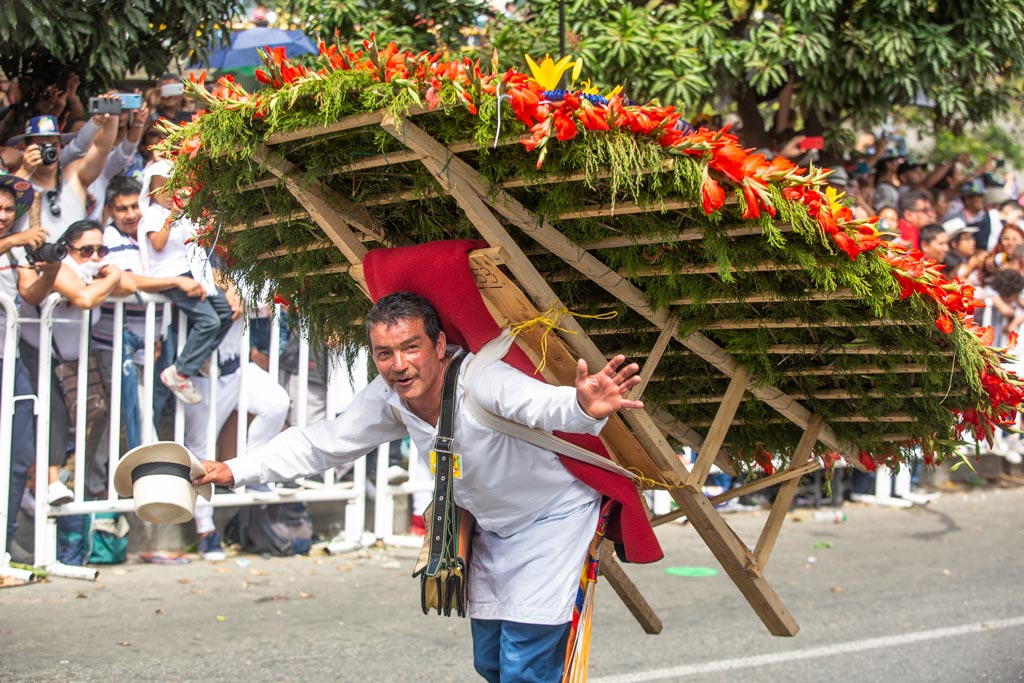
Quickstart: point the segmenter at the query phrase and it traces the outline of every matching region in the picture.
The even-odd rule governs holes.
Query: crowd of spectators
[[[153,146],[164,138],[159,119],[181,122],[192,117],[195,104],[185,97],[180,77],[165,75],[144,93],[107,92],[91,98],[80,94],[80,78],[58,70],[23,87],[0,73],[0,221],[0,288],[20,305],[19,316],[24,322],[40,318],[42,302],[53,292],[62,296],[53,317],[49,420],[38,424],[49,432],[48,489],[33,492],[36,420],[29,401],[16,401],[7,526],[8,548],[17,559],[24,552],[12,545],[19,508],[31,515],[33,493],[43,496],[49,505],[69,504],[75,497],[69,485],[77,435],[85,434],[85,501],[108,496],[111,411],[120,408],[121,433],[115,446],[119,454],[142,443],[141,377],[144,364],[146,304],[130,298],[123,305],[122,357],[115,360],[115,298],[158,292],[188,318],[188,334],[179,348],[171,320],[158,320],[155,344],[157,373],[153,402],[154,430],[171,439],[174,398],[185,405],[185,444],[202,458],[218,455],[208,440],[208,418],[212,411],[217,435],[238,406],[242,373],[250,388],[246,397],[248,447],[267,441],[295,417],[296,409],[284,385],[297,391],[292,364],[282,360],[282,378],[269,377],[269,310],[245,311],[238,292],[220,275],[215,262],[192,240],[199,228],[179,210],[165,184],[172,167]],[[14,359],[0,359],[16,365],[15,396],[39,394],[40,324],[22,323]],[[222,547],[208,508],[196,512],[200,552],[207,559],[223,558]],[[324,404],[325,382],[313,381],[306,392],[313,419]],[[254,333],[250,358],[241,358],[241,329],[248,320]],[[216,349],[218,362],[216,406],[210,406],[210,361]],[[81,316],[89,316],[89,358],[80,358]],[[122,369],[121,406],[110,406],[112,375]],[[325,354],[313,354],[313,380],[325,377]],[[88,387],[78,387],[78,362],[88,363]],[[80,400],[86,404],[86,424],[75,424]],[[279,350],[289,348],[285,326]]]
[[[153,413],[158,421],[173,396],[188,406],[186,440],[201,457],[212,457],[205,417],[211,411],[206,367],[214,349],[219,349],[221,396],[215,411],[218,430],[234,409],[240,371],[250,372],[260,391],[251,394],[250,413],[255,416],[251,437],[266,440],[301,412],[309,422],[323,417],[325,380],[322,361],[313,365],[304,408],[295,405],[297,359],[286,355],[281,364],[292,371],[280,383],[267,375],[267,324],[243,311],[237,291],[219,276],[214,262],[192,239],[199,227],[181,214],[165,185],[172,167],[153,146],[164,138],[159,119],[182,122],[194,115],[195,103],[186,96],[178,76],[164,75],[143,92],[83,94],[78,75],[59,69],[22,84],[0,72],[0,254],[0,288],[20,303],[22,319],[39,317],[39,305],[51,291],[63,296],[58,319],[90,314],[91,336],[89,359],[79,359],[79,326],[65,323],[54,324],[50,382],[48,490],[39,492],[52,505],[68,503],[74,495],[67,485],[68,454],[74,451],[76,428],[85,430],[89,466],[85,498],[105,497],[109,443],[109,380],[114,367],[123,366],[126,379],[121,397],[124,448],[141,444],[140,394],[136,384],[144,359],[145,305],[129,303],[124,306],[123,359],[114,359],[114,308],[108,299],[140,293],[161,293],[189,318],[189,335],[180,350],[171,326],[164,324],[157,345],[158,378]],[[929,165],[913,160],[899,140],[871,135],[855,152],[839,155],[824,152],[821,143],[788,129],[776,149],[761,151],[835,169],[829,182],[847,194],[858,216],[878,215],[880,232],[944,266],[946,274],[975,284],[981,298],[989,299],[997,346],[1024,321],[1024,212],[1013,173],[1004,169],[996,154],[980,165],[963,155]],[[34,459],[34,420],[29,402],[19,401],[16,406],[7,536],[11,539]],[[16,363],[16,394],[36,394],[39,389],[39,325],[23,324],[16,357],[1,360]],[[252,316],[253,339],[262,341],[248,359],[241,359],[231,330]],[[197,518],[203,554],[216,558],[222,549],[208,515]],[[87,362],[98,387],[75,387],[77,362]],[[88,402],[87,425],[75,425],[79,395]],[[310,357],[322,360],[324,349],[314,349]]]

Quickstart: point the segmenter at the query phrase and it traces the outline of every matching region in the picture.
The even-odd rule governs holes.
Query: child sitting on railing
[[[178,288],[163,292],[188,318],[190,329],[185,345],[175,362],[160,374],[161,380],[180,401],[189,404],[199,403],[202,398],[191,380],[228,331],[236,314],[220,289],[214,283],[213,270],[205,250],[193,242],[198,226],[175,209],[173,195],[164,189],[171,167],[166,161],[157,161],[144,171],[140,203],[146,204],[138,231],[140,236],[139,241],[147,277],[190,277],[202,282],[206,289],[206,298],[194,298]]]

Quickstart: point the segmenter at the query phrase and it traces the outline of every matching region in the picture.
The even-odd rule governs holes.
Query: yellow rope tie
[[[635,475],[633,482],[640,491],[654,489],[670,491],[677,490],[685,488],[685,484],[676,485],[672,485],[655,480],[646,476],[639,468],[633,467],[627,467],[626,469]]]
[[[563,306],[559,308],[553,305],[539,316],[510,326],[509,330],[512,337],[514,338],[521,333],[534,331],[538,326],[544,327],[544,331],[541,337],[541,359],[535,370],[535,374],[539,374],[545,368],[548,342],[548,335],[554,330],[569,334],[576,334],[576,332],[560,326],[561,321],[567,316],[583,319],[608,320],[617,317],[617,311],[610,311],[606,313],[591,315],[575,313]]]

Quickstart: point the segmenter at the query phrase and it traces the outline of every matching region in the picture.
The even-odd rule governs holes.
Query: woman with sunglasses
[[[82,220],[71,224],[59,241],[67,248],[67,255],[62,262],[53,289],[64,298],[52,314],[55,320],[81,320],[81,310],[94,311],[90,324],[95,324],[99,305],[111,296],[125,296],[135,292],[135,280],[115,266],[102,262],[109,250],[103,243],[103,229],[94,221]],[[73,493],[60,479],[60,471],[66,461],[74,443],[69,426],[69,406],[63,388],[57,378],[59,372],[58,365],[79,360],[81,327],[78,322],[54,322],[52,328],[52,348],[54,373],[51,378],[49,483],[46,499],[51,506],[71,502]],[[22,327],[21,353],[32,377],[38,383],[39,346],[39,325],[28,324]],[[91,443],[90,435],[99,436],[107,413],[87,415],[87,451],[91,460],[97,445]],[[38,317],[38,307],[22,304],[22,317]],[[101,392],[109,402],[109,377],[100,377]],[[90,366],[96,364],[90,352]]]

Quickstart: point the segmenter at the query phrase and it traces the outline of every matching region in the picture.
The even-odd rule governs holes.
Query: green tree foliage
[[[567,50],[585,59],[584,72],[605,87],[623,82],[634,100],[659,99],[697,113],[710,103],[718,111],[734,109],[741,115],[748,144],[768,144],[772,105],[787,98],[809,132],[834,131],[844,124],[875,125],[897,105],[925,104],[935,129],[959,132],[967,122],[988,120],[1021,98],[1019,78],[1024,61],[1024,5],[1018,0],[874,0],[870,2],[842,0],[710,0],[627,2],[604,0],[566,0]],[[523,4],[523,19],[496,22],[492,38],[506,60],[519,62],[524,54],[558,53],[558,0],[534,0]]]
[[[489,9],[486,0],[362,0],[357,2],[313,0],[280,0],[277,4],[280,12],[312,35],[317,34],[329,43],[337,34],[343,42],[356,41],[374,33],[380,45],[395,41],[404,48],[430,51],[453,47],[457,49],[475,29],[478,18],[487,16]]]
[[[201,51],[209,45],[211,31],[218,24],[228,22],[241,8],[240,0],[77,0],[73,2],[40,2],[36,0],[1,0],[0,5],[0,64],[8,74],[30,78],[63,68],[78,72],[90,89],[109,85],[140,68],[153,76],[163,73],[174,59],[187,57],[195,50]]]

